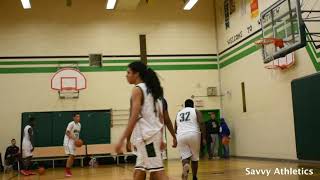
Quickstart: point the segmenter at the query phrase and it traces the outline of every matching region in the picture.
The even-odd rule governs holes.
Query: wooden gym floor
[[[293,162],[271,161],[260,160],[242,159],[233,158],[228,160],[221,159],[219,160],[202,160],[199,162],[198,179],[201,180],[232,180],[230,179],[239,180],[262,180],[266,179],[279,180],[320,180],[320,163],[303,163]],[[102,165],[96,168],[87,167],[83,168],[77,167],[73,169],[73,178],[64,178],[64,168],[48,169],[44,175],[27,176],[27,177],[19,175],[15,172],[5,174],[1,174],[0,176],[4,180],[14,180],[18,179],[27,180],[40,180],[63,179],[68,179],[85,180],[89,179],[100,180],[128,180],[132,179],[133,169],[133,164],[122,164],[118,165]],[[310,176],[304,175],[273,175],[268,176],[256,175],[246,175],[246,168],[257,169],[270,169],[273,174],[276,168],[291,168],[297,169],[300,168],[309,169],[313,169],[314,174]],[[165,164],[167,174],[171,180],[181,180],[180,176],[182,168],[179,160],[168,160]],[[192,175],[189,173],[189,179],[192,179]]]

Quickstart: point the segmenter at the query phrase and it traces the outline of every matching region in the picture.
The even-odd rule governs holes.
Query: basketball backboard
[[[302,0],[301,3],[301,8],[302,16],[305,26],[306,26],[307,42],[310,42],[316,49],[320,49],[320,32],[319,28],[320,20],[320,1],[318,0]]]
[[[281,57],[283,57],[292,52],[306,45],[306,33],[301,14],[300,0],[279,0],[272,5],[261,13],[260,18],[263,39],[267,38],[283,40],[283,47],[276,47],[273,43],[269,43],[263,44],[262,48],[262,52],[264,63],[267,63]]]
[[[62,68],[55,73],[51,80],[51,87],[53,90],[57,90],[60,98],[78,98],[79,96],[79,90],[87,89],[86,88],[86,80],[84,75],[78,70],[74,68]]]

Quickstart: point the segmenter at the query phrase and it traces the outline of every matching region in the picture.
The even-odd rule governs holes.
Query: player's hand
[[[160,147],[161,152],[162,151],[166,149],[166,143],[165,143],[162,141],[161,140]]]
[[[127,152],[132,152],[131,143],[129,142],[126,143],[126,148]]]
[[[177,147],[177,139],[175,138],[173,138],[173,143],[172,147],[175,148]]]
[[[123,142],[121,141],[117,143],[115,149],[116,153],[120,154],[124,152],[122,151],[123,143]]]

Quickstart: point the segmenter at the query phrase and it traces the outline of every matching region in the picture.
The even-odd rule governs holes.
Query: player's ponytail
[[[155,102],[161,97],[163,97],[163,89],[161,86],[160,81],[156,73],[152,69],[147,67],[145,64],[140,61],[135,61],[131,63],[128,66],[130,69],[136,72],[139,72],[140,77],[147,87],[147,93],[151,93]]]

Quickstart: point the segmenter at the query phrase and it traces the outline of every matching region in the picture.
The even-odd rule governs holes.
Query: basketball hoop
[[[273,38],[263,38],[255,42],[256,45],[260,47],[263,47],[267,45],[272,44],[275,46],[273,47],[283,48],[284,46],[284,41],[283,39]]]
[[[79,90],[73,89],[63,89],[58,91],[59,97],[61,99],[78,99],[79,97]]]
[[[85,89],[86,89],[86,80],[84,76],[79,70],[72,68],[64,68],[57,71],[54,75],[51,80],[51,88],[54,90],[58,91],[59,98],[62,99],[75,99],[79,98],[79,91]]]
[[[276,59],[273,59],[269,64],[264,67],[267,69],[276,69],[285,70],[293,66],[295,63],[294,53],[290,53],[288,54],[284,57]]]
[[[262,53],[264,54],[268,54],[268,55],[270,58],[269,64],[264,67],[267,69],[278,69],[282,70],[290,68],[295,62],[294,56],[293,52],[288,54],[285,56],[280,58],[274,59],[273,55],[277,49],[278,47],[279,49],[283,48],[288,41],[284,41],[283,39],[275,38],[263,38],[259,40],[254,43],[260,48],[262,48]]]

